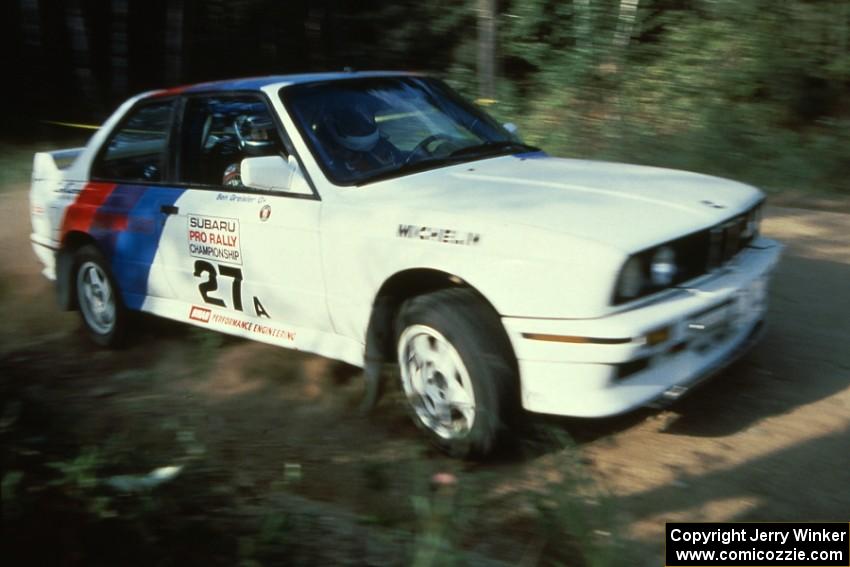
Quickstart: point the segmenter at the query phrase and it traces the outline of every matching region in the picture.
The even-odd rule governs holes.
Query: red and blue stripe
[[[151,268],[167,219],[171,218],[162,213],[162,206],[173,206],[185,190],[175,187],[95,182],[86,184],[74,202],[66,210],[61,229],[62,241],[72,232],[80,232],[92,237],[111,265],[113,275],[127,307],[131,309],[140,309],[148,292],[148,284]]]

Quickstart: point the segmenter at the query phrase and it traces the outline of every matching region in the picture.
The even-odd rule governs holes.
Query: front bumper
[[[685,287],[668,292],[662,299],[622,312],[596,319],[578,320],[539,319],[505,317],[503,321],[518,359],[523,407],[534,412],[569,416],[600,417],[618,414],[659,401],[668,401],[679,397],[696,383],[717,373],[752,347],[761,335],[766,307],[767,283],[781,253],[782,245],[761,237],[717,272],[705,276]],[[551,339],[557,337],[570,337],[568,343]],[[587,343],[577,339],[591,337]]]

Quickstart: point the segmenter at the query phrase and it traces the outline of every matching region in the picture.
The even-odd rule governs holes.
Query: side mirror
[[[312,194],[296,159],[290,155],[287,160],[277,154],[273,156],[255,157],[243,159],[240,165],[240,172],[242,183],[245,187],[270,191],[303,194]]]
[[[521,141],[520,138],[519,131],[517,125],[512,122],[508,122],[503,124],[503,128],[508,132],[515,141]]]

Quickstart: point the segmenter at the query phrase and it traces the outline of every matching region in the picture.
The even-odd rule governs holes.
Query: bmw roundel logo
[[[271,209],[270,205],[266,204],[261,209],[259,213],[259,216],[260,220],[264,222],[267,221],[271,214]]]

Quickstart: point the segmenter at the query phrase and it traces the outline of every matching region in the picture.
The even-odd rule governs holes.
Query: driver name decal
[[[480,239],[480,234],[471,232],[460,231],[449,229],[425,226],[404,224],[399,224],[398,229],[397,236],[403,238],[415,239],[461,245],[474,245],[479,243]]]
[[[215,260],[221,262],[242,265],[241,242],[239,231],[239,221],[231,218],[202,216],[198,215],[188,215],[188,221],[187,236],[190,254],[195,257]]]

